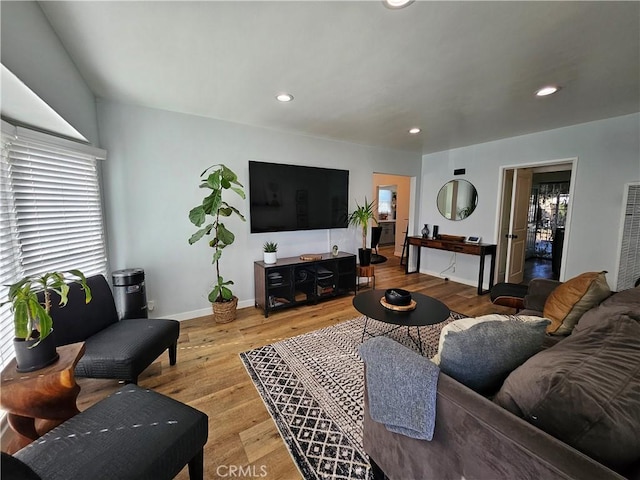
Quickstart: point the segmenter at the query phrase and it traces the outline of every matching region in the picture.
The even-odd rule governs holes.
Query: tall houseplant
[[[375,217],[374,207],[375,201],[368,202],[365,196],[364,204],[361,207],[356,200],[356,209],[348,215],[348,220],[349,224],[361,228],[362,232],[362,248],[358,250],[360,263],[361,266],[366,266],[370,265],[371,257],[371,249],[366,247],[367,231],[370,220],[373,220],[377,225],[378,223]]]
[[[189,213],[189,220],[200,229],[189,238],[189,244],[193,244],[208,235],[214,236],[208,243],[213,249],[213,257],[212,262],[215,266],[216,274],[216,280],[213,288],[207,297],[212,304],[215,320],[221,324],[234,320],[238,299],[233,294],[228,285],[233,285],[233,281],[224,279],[221,275],[219,263],[224,249],[235,241],[235,235],[227,229],[222,220],[226,217],[234,215],[245,221],[245,217],[234,207],[228,204],[223,198],[223,192],[230,189],[243,199],[246,198],[242,184],[238,182],[237,175],[223,164],[209,166],[200,176],[201,180],[200,188],[208,190],[201,204],[193,208]]]
[[[42,275],[28,276],[9,286],[8,299],[0,304],[0,306],[10,303],[14,318],[14,330],[15,334],[14,343],[18,372],[25,372],[32,371],[46,366],[56,361],[58,357],[55,344],[50,336],[53,329],[53,321],[50,315],[51,303],[51,293],[55,292],[59,297],[61,306],[67,305],[69,288],[67,282],[74,281],[80,283],[85,293],[85,303],[91,302],[91,292],[86,283],[85,275],[79,270],[49,272]]]

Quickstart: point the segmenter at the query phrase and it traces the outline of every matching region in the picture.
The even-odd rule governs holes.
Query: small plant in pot
[[[265,264],[275,264],[277,261],[277,249],[278,245],[274,242],[268,241],[263,246],[263,258]]]
[[[377,225],[378,223],[374,213],[374,202],[368,202],[365,196],[364,204],[361,207],[356,200],[356,210],[350,213],[347,219],[349,224],[362,228],[362,248],[358,249],[360,265],[363,266],[369,266],[371,261],[371,249],[366,247],[367,231],[369,223],[372,219]]]
[[[209,167],[200,176],[201,180],[200,188],[207,190],[201,204],[193,208],[189,213],[189,220],[200,229],[189,238],[189,244],[193,244],[209,234],[213,237],[209,242],[210,247],[214,250],[212,262],[215,266],[216,274],[216,281],[213,288],[208,296],[213,308],[215,321],[219,323],[226,323],[235,319],[237,304],[238,300],[229,287],[234,281],[224,279],[220,274],[220,260],[224,249],[233,243],[235,239],[235,235],[227,229],[222,219],[235,215],[245,222],[245,217],[234,207],[228,204],[223,198],[223,192],[230,190],[234,192],[243,199],[246,199],[242,184],[238,182],[236,174],[224,165],[220,164]]]
[[[51,303],[51,293],[55,292],[60,298],[60,305],[65,306],[68,301],[69,281],[75,281],[80,283],[85,293],[85,303],[91,302],[91,292],[86,283],[85,275],[79,269],[60,272],[50,272],[42,275],[28,276],[9,286],[8,299],[0,305],[11,304],[11,309],[14,315],[14,347],[16,355],[17,370],[22,373],[37,370],[53,363],[59,358],[53,338],[50,334],[53,329],[53,321],[50,315]]]

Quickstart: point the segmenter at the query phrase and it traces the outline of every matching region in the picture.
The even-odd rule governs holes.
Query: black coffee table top
[[[426,295],[412,291],[412,299],[416,301],[416,309],[405,312],[391,310],[384,307],[379,301],[384,297],[385,290],[371,290],[359,294],[354,297],[353,302],[354,307],[362,314],[370,318],[390,324],[406,326],[420,326],[433,325],[442,322],[448,318],[450,314],[449,308],[440,301]]]

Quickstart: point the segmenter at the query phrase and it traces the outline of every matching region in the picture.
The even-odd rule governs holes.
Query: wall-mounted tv
[[[349,171],[345,170],[261,162],[249,161],[249,188],[251,233],[338,228],[347,228],[347,222]]]

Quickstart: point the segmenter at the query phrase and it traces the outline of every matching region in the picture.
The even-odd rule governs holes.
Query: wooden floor
[[[237,354],[247,350],[344,321],[359,315],[352,305],[353,295],[316,304],[270,313],[269,318],[264,318],[262,311],[254,308],[239,309],[236,321],[226,324],[217,324],[208,316],[181,322],[177,365],[170,367],[167,353],[143,373],[138,381],[140,386],[153,389],[201,410],[209,416],[209,439],[205,449],[205,479],[245,478],[290,479],[301,478],[272,420]],[[380,249],[380,253],[388,258],[386,263],[375,265],[376,288],[398,287],[427,294],[443,301],[450,309],[472,316],[490,313],[513,313],[512,309],[491,305],[488,295],[477,296],[475,286],[468,286],[421,274],[406,275],[392,249]],[[77,380],[82,389],[78,401],[79,410],[83,410],[120,387],[117,381],[82,379]],[[188,474],[185,468],[177,478],[187,480]]]

